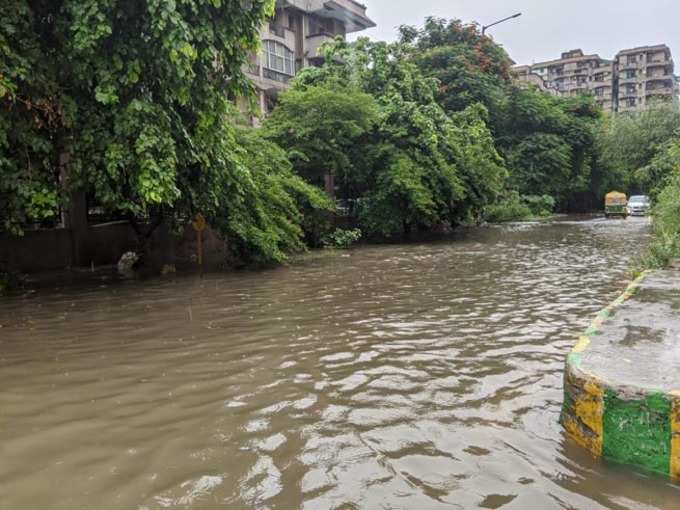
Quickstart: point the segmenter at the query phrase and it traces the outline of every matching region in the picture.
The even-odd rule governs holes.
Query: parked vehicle
[[[651,206],[651,202],[648,196],[644,195],[638,195],[634,196],[631,196],[628,202],[627,209],[629,215],[634,216],[645,216],[649,213]]]
[[[609,193],[605,196],[605,218],[618,217],[627,218],[628,214],[628,210],[627,205],[628,205],[627,196],[623,193],[614,191]]]

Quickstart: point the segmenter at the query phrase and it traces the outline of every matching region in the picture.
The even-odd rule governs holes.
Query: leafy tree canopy
[[[431,17],[426,19],[424,27],[420,29],[409,26],[400,27],[401,39],[424,74],[437,79],[437,100],[448,111],[460,111],[477,102],[484,104],[489,111],[493,129],[497,112],[502,106],[504,98],[504,89],[511,80],[511,69],[512,61],[504,50],[490,38],[481,34],[478,24],[465,24],[459,20],[448,20]]]
[[[442,224],[454,225],[462,220],[476,216],[483,205],[492,200],[502,188],[506,174],[486,124],[486,109],[478,104],[450,117],[437,102],[436,80],[425,76],[410,58],[403,43],[391,44],[361,39],[351,45],[340,41],[325,48],[325,64],[320,68],[304,70],[295,80],[292,91],[283,94],[281,103],[268,125],[277,140],[292,154],[307,153],[306,143],[289,134],[295,106],[304,101],[316,114],[325,107],[312,105],[323,95],[343,93],[353,96],[346,99],[350,112],[354,111],[358,100],[370,104],[365,95],[372,97],[371,103],[378,111],[374,117],[372,108],[364,107],[364,112],[371,112],[358,136],[348,138],[349,129],[338,130],[336,136],[351,141],[346,152],[352,160],[336,167],[341,177],[338,184],[341,197],[359,201],[362,228],[369,232],[388,235],[432,228]],[[310,138],[316,139],[328,136],[322,122],[306,126]],[[316,158],[330,162],[340,161],[333,150],[324,150]],[[296,168],[305,168],[305,163],[296,163]],[[281,119],[289,119],[288,123],[281,123]]]
[[[402,41],[412,61],[416,63],[425,76],[435,78],[437,85],[437,101],[449,112],[457,112],[480,102],[488,110],[488,123],[495,147],[505,159],[513,179],[508,182],[517,191],[526,196],[550,194],[556,198],[561,209],[586,208],[593,203],[591,188],[598,188],[598,171],[594,163],[594,130],[600,113],[590,98],[560,99],[534,89],[517,86],[512,80],[511,71],[512,62],[505,51],[489,37],[482,34],[479,25],[428,17],[423,28],[401,27]]]
[[[294,163],[297,172],[315,185],[323,187],[326,174],[336,175],[344,182],[349,175],[354,175],[361,171],[361,164],[364,158],[361,153],[367,135],[375,126],[378,116],[377,105],[373,97],[358,90],[347,87],[311,85],[307,86],[299,85],[292,90],[281,95],[279,105],[265,124],[265,131],[270,138],[282,146],[289,148],[289,157]]]
[[[0,30],[0,160],[3,175],[1,195],[4,227],[18,230],[22,222],[55,213],[56,200],[49,211],[34,206],[46,202],[40,197],[63,198],[70,189],[88,189],[106,209],[143,217],[162,211],[188,211],[214,205],[214,197],[194,185],[217,177],[230,160],[229,154],[217,154],[219,150],[232,149],[222,144],[217,149],[209,143],[226,119],[229,107],[227,95],[247,93],[250,86],[240,69],[251,51],[258,44],[257,29],[273,7],[273,1],[250,1],[247,8],[239,0],[208,0],[174,1],[89,0],[31,1],[4,0]],[[27,199],[12,200],[12,195]]]
[[[504,135],[497,137],[496,142],[501,152],[505,155],[515,188],[524,195],[552,195],[561,209],[587,209],[595,203],[603,185],[600,181],[601,170],[597,165],[595,138],[601,115],[592,98],[580,97],[565,99],[552,96],[536,89],[513,86],[508,89],[508,98],[501,117],[500,130]]]
[[[669,171],[674,168],[674,159],[677,155],[677,141],[680,136],[680,109],[675,105],[670,106],[661,106],[632,115],[620,114],[606,119],[598,133],[598,146],[602,165],[606,165],[612,173],[616,173],[622,189],[638,193],[648,193],[655,195],[659,192]]]
[[[235,128],[234,96],[247,96],[253,87],[242,71],[245,62],[259,44],[258,29],[274,9],[275,0],[29,0],[4,0],[0,25],[0,206],[2,229],[20,233],[22,224],[54,216],[73,190],[83,190],[107,211],[129,217],[141,234],[149,235],[142,223],[185,221],[199,210],[226,235],[236,249],[258,260],[281,260],[287,250],[298,249],[302,238],[300,208],[304,206],[328,208],[330,204],[293,174],[284,154],[270,143]]]

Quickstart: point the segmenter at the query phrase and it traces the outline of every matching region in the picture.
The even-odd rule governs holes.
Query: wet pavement
[[[568,438],[558,422],[563,395],[564,358],[593,316],[625,288],[630,261],[650,238],[646,220],[567,219],[554,222],[497,226],[465,232],[442,242],[366,247],[268,271],[40,290],[0,302],[0,508],[73,510],[240,509],[378,509],[501,508],[676,509],[680,490],[667,481],[596,460]]]
[[[594,374],[608,385],[616,387],[629,387],[646,392],[655,392],[669,393],[680,389],[680,271],[658,271],[643,279],[637,292],[616,309],[615,313],[601,326],[601,331],[591,337],[591,342],[581,356],[581,370]]]

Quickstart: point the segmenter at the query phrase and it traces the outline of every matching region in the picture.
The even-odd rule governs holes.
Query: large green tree
[[[48,2],[33,3],[19,0],[1,0],[0,5],[0,108],[0,231],[20,231],[20,224],[30,221],[42,221],[55,216],[58,203],[59,155],[55,153],[53,135],[67,128],[72,118],[73,103],[63,93],[57,79],[59,67],[55,65],[53,45],[57,43],[47,27],[46,14],[50,7]]]
[[[482,103],[490,113],[490,124],[493,129],[506,95],[505,87],[511,82],[511,69],[512,61],[502,47],[487,36],[483,35],[476,24],[466,24],[456,19],[451,20],[429,17],[422,28],[403,25],[400,29],[402,42],[407,45],[413,58],[425,75],[437,79],[437,101],[449,112],[460,111],[476,103]]]
[[[488,112],[488,125],[493,135],[495,147],[504,158],[511,175],[509,191],[517,191],[524,195],[552,195],[562,210],[581,210],[591,208],[608,171],[596,165],[594,138],[599,113],[592,99],[583,97],[564,100],[532,88],[520,87],[514,83],[511,73],[512,61],[502,47],[482,33],[478,25],[429,17],[422,28],[401,27],[402,40],[412,59],[426,76],[437,79],[437,100],[449,113],[461,111],[473,104],[483,104]]]
[[[595,206],[604,187],[602,170],[597,163],[596,132],[602,115],[590,97],[579,97],[566,99],[555,97],[533,88],[525,88],[515,85],[508,87],[507,100],[501,114],[496,142],[499,149],[506,159],[511,175],[511,183],[516,190],[525,195],[549,195],[553,197],[561,210],[587,210]]]
[[[359,205],[361,227],[370,232],[390,235],[456,224],[465,219],[475,218],[485,203],[492,202],[502,188],[506,174],[486,124],[486,109],[477,104],[451,116],[437,103],[436,80],[425,77],[406,52],[403,44],[389,44],[361,39],[352,44],[341,42],[326,47],[325,63],[322,67],[303,71],[295,80],[292,91],[284,95],[267,128],[290,153],[306,152],[307,143],[294,135],[303,131],[309,139],[325,138],[351,140],[344,145],[351,158],[337,169],[342,178],[338,182],[340,197],[355,200]],[[309,115],[317,116],[327,108],[317,103],[319,96],[348,93],[349,112],[353,112],[358,99],[368,95],[377,109],[370,131],[366,122],[357,137],[347,137],[348,128],[329,134],[325,122],[308,123]],[[340,161],[333,150],[321,149],[315,160]],[[304,105],[312,114],[293,113],[298,105]],[[296,126],[296,122],[304,122],[305,126]]]
[[[279,242],[284,233],[270,230],[277,220],[265,217],[267,209],[249,206],[270,198],[268,184],[257,175],[258,162],[241,149],[242,136],[234,129],[233,97],[247,96],[253,87],[241,70],[258,43],[258,29],[274,8],[274,0],[0,0],[0,208],[3,230],[20,231],[22,224],[52,216],[73,190],[82,190],[107,211],[127,216],[142,236],[161,221],[183,221],[199,210],[219,226],[230,225],[225,233],[278,259],[277,249],[295,244],[293,239]],[[274,245],[264,249],[261,239],[270,239]],[[295,229],[287,229],[288,235],[297,236]]]
[[[366,158],[363,152],[367,139],[378,119],[377,105],[373,97],[355,88],[344,86],[313,86],[296,88],[280,96],[279,105],[265,124],[265,130],[269,137],[282,146],[289,148],[289,156],[297,172],[309,182],[323,188],[327,177],[332,175],[341,184],[343,198],[354,193],[356,176],[360,173]]]

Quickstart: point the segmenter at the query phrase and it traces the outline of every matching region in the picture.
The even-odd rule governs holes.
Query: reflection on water
[[[614,221],[592,220],[492,227],[433,244],[375,246],[270,271],[39,292],[2,303],[0,313],[0,507],[15,510],[29,509],[298,508],[602,508],[629,509],[678,508],[680,491],[665,481],[596,461],[566,439],[557,421],[562,398],[562,368],[565,354],[593,314],[625,287],[628,259],[648,239],[645,220]]]

